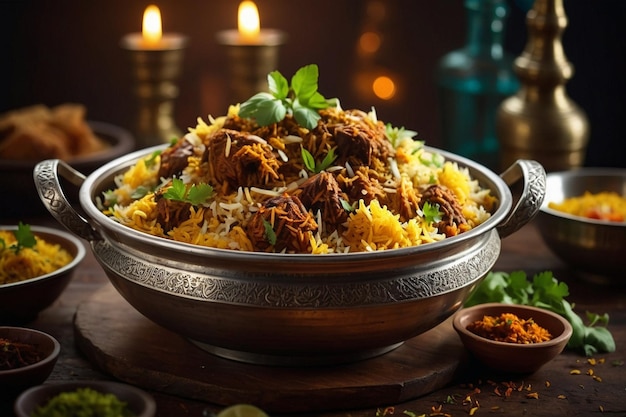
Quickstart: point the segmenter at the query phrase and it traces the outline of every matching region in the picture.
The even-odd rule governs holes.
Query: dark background
[[[344,108],[376,109],[380,119],[418,131],[419,138],[434,146],[441,147],[436,88],[433,81],[437,60],[447,52],[462,47],[465,37],[465,13],[462,0],[378,0],[387,8],[384,17],[376,22],[368,20],[366,9],[377,1],[355,0],[257,0],[262,28],[278,28],[288,33],[288,42],[282,47],[278,69],[289,78],[301,66],[314,62],[320,66],[320,92],[328,97],[339,97]],[[129,64],[119,42],[124,34],[141,31],[141,19],[148,0],[55,0],[0,0],[0,112],[37,103],[51,106],[66,102],[77,102],[87,105],[89,119],[107,122],[130,128],[134,117],[135,103],[132,96]],[[626,0],[563,0],[569,23],[563,35],[564,51],[576,70],[567,87],[568,95],[585,110],[590,121],[591,135],[585,166],[626,166],[626,158],[621,150],[625,139],[626,77]],[[225,50],[215,40],[216,31],[236,28],[238,0],[160,0],[153,2],[161,9],[164,32],[180,32],[190,37],[175,112],[176,123],[183,129],[195,125],[196,118],[224,114],[230,101],[226,88],[227,66]],[[365,69],[356,52],[357,39],[363,27],[374,22],[384,36],[381,51],[370,64],[394,74],[399,82],[399,92],[391,101],[383,102],[355,87],[356,74]],[[505,40],[506,49],[517,56],[526,43],[525,10],[521,7],[524,0],[511,0]]]

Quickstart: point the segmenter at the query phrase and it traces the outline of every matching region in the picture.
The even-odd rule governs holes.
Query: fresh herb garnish
[[[275,245],[277,241],[277,237],[275,232],[273,229],[272,224],[268,221],[264,219],[263,218],[263,223],[265,231],[265,237],[268,242],[272,245]]]
[[[151,167],[155,165],[157,156],[159,156],[161,153],[160,149],[152,153],[150,157],[145,159],[144,162],[147,168]]]
[[[343,208],[346,212],[351,212],[355,211],[354,207],[346,200],[342,198],[340,198],[340,202]]]
[[[313,156],[308,150],[301,146],[301,154],[306,168],[315,173],[319,173],[323,171],[329,167],[335,161],[336,157],[334,153],[334,148],[331,148],[322,161],[319,163],[316,162]]]
[[[213,187],[208,184],[203,183],[199,184],[194,184],[189,187],[186,186],[181,179],[174,178],[171,187],[163,193],[163,197],[167,199],[189,203],[196,206],[206,203],[213,195]]]
[[[385,126],[386,134],[393,147],[395,148],[399,145],[398,141],[403,138],[408,137],[412,138],[418,134],[416,131],[408,130],[403,127],[398,128],[392,126],[389,122]]]
[[[428,223],[436,223],[440,222],[442,218],[442,214],[439,210],[439,205],[435,203],[436,204],[430,204],[429,202],[425,202],[422,208],[422,213],[423,211],[425,221]]]
[[[291,83],[278,71],[271,72],[268,76],[268,82],[269,92],[259,92],[241,105],[239,111],[239,117],[255,118],[259,125],[266,126],[281,121],[287,114],[291,114],[300,125],[308,129],[315,128],[320,117],[318,110],[336,106],[337,100],[324,98],[318,91],[318,67],[314,63],[299,69],[291,79]]]
[[[145,186],[138,186],[131,194],[131,198],[135,200],[140,199],[144,197],[150,192],[150,188]]]
[[[16,242],[9,246],[8,245],[8,249],[13,250],[16,255],[24,248],[33,248],[36,244],[36,239],[33,233],[31,232],[30,225],[25,224],[20,221],[17,229],[13,231],[14,237],[15,235]],[[0,239],[0,243],[3,250],[7,249],[7,245],[4,239]]]
[[[510,304],[520,304],[540,307],[554,312],[566,318],[572,326],[573,332],[567,346],[571,349],[583,351],[588,357],[600,352],[615,352],[615,342],[609,330],[605,327],[608,323],[608,314],[600,315],[587,312],[589,323],[585,325],[582,318],[573,311],[574,306],[565,299],[569,294],[568,285],[556,279],[551,271],[547,271],[534,275],[532,280],[528,280],[525,271],[517,271],[509,273],[499,272],[490,272],[465,302],[464,307],[491,302],[498,302]]]

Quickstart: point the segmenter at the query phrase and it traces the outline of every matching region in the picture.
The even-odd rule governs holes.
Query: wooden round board
[[[183,337],[159,326],[142,315],[123,299],[111,285],[107,285],[78,306],[74,321],[77,346],[96,367],[121,380],[147,389],[224,406],[239,403],[254,404],[269,412],[302,412],[381,407],[406,401],[432,392],[443,387],[452,381],[465,356],[465,351],[452,327],[450,319],[431,330],[406,342],[396,349],[378,357],[349,364],[304,368],[252,365],[221,358],[204,351]]]

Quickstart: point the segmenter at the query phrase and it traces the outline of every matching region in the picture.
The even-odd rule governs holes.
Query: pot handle
[[[92,228],[88,221],[72,208],[63,191],[59,179],[63,178],[79,188],[86,178],[83,174],[74,169],[65,162],[58,159],[50,159],[39,162],[34,168],[33,175],[36,188],[43,203],[56,220],[71,232],[88,241],[103,240],[98,232]]]
[[[514,163],[499,176],[501,177],[511,190],[513,195],[513,204],[512,209],[508,215],[497,227],[500,236],[503,238],[513,233],[528,223],[537,215],[544,200],[546,192],[546,172],[543,166],[536,161],[520,159]]]

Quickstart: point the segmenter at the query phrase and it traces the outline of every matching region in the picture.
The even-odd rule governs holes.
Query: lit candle
[[[240,3],[238,10],[238,29],[226,30],[217,33],[217,38],[220,43],[230,46],[277,46],[283,44],[287,36],[281,31],[273,29],[261,29],[259,14],[256,4],[252,1],[247,0]]]
[[[142,33],[143,40],[146,45],[158,45],[162,38],[162,27],[160,9],[156,5],[151,5],[146,8],[143,16]]]
[[[260,20],[257,7],[253,1],[244,1],[240,3],[238,10],[238,30],[242,38],[248,42],[252,43],[256,42],[260,32]]]
[[[128,34],[123,37],[121,44],[125,49],[134,50],[166,50],[181,49],[186,45],[187,39],[185,36],[174,33],[162,33],[162,23],[160,9],[154,5],[150,5],[144,10],[142,25],[142,32]]]

